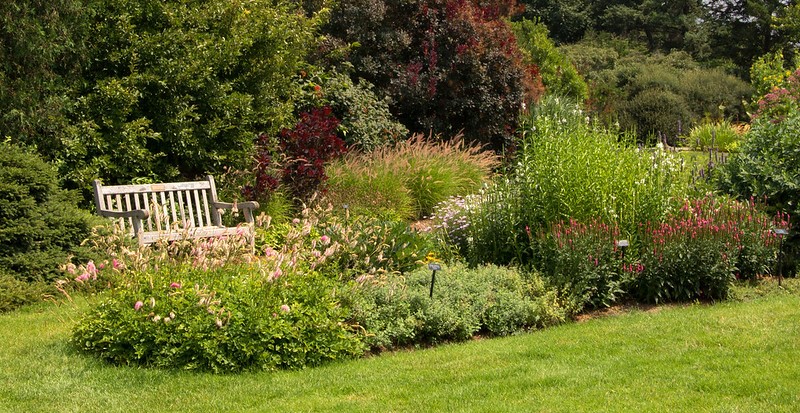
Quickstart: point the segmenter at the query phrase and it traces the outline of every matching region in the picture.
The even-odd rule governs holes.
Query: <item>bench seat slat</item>
[[[186,198],[186,202],[188,210],[188,227],[195,227],[195,218],[193,204],[190,191],[186,191],[182,193],[184,194]]]
[[[208,191],[206,190],[201,190],[201,198],[204,210],[206,226],[212,226],[217,224],[215,223],[212,224],[211,216],[209,211],[208,196]]]
[[[177,216],[176,207],[174,196],[174,191],[170,191],[169,194],[169,207],[171,214],[173,224],[178,222]]]
[[[200,238],[237,235],[242,233],[243,229],[238,227],[226,227],[207,226],[194,228],[184,231],[171,231],[165,232],[153,231],[143,232],[141,235],[141,242],[149,244],[161,240],[173,241],[188,238]]]
[[[196,189],[192,191],[194,196],[195,205],[195,209],[198,227],[204,227],[203,220],[201,206],[198,190],[197,191]]]

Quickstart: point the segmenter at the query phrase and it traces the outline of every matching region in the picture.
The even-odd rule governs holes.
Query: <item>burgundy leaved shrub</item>
[[[343,45],[359,44],[350,50],[347,58],[355,69],[352,77],[365,79],[375,85],[377,94],[390,97],[390,111],[413,132],[449,136],[462,132],[467,141],[484,143],[499,149],[509,144],[517,125],[518,115],[525,105],[538,98],[543,89],[537,68],[525,63],[507,19],[518,10],[513,0],[495,0],[479,2],[472,0],[341,0],[333,7],[329,24],[323,29],[329,37]]]
[[[283,184],[298,200],[307,200],[315,191],[325,191],[321,186],[327,179],[325,172],[325,163],[347,152],[345,142],[336,134],[340,121],[334,116],[330,106],[319,107],[300,114],[300,119],[292,129],[285,128],[280,132],[277,142],[269,134],[260,134],[258,140],[258,150],[255,158],[254,177],[249,185],[245,185],[242,190],[245,199],[266,199]]]

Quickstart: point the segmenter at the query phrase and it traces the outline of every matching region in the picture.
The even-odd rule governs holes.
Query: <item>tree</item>
[[[378,94],[390,97],[390,108],[400,121],[414,131],[452,136],[463,130],[465,139],[490,144],[497,150],[510,143],[517,124],[517,116],[524,103],[535,98],[541,91],[535,69],[524,64],[513,34],[505,20],[515,8],[514,4],[497,1],[477,3],[470,0],[344,0],[337,3],[323,31],[343,45],[354,45],[348,57],[355,69],[354,78],[362,77],[375,85]]]
[[[792,0],[709,0],[704,3],[708,11],[706,24],[709,29],[711,46],[715,55],[730,59],[740,68],[741,76],[747,76],[747,70],[756,59],[766,53],[780,49],[789,44],[792,24],[785,26],[775,26],[774,22],[793,12]]]
[[[72,89],[80,80],[82,69],[87,65],[86,44],[89,17],[83,8],[84,0],[18,0],[0,2],[0,139],[11,136],[16,142],[36,148],[50,160],[63,149],[59,141],[69,122],[68,115],[74,103]]]
[[[544,23],[550,31],[553,40],[560,43],[571,43],[576,42],[583,38],[587,31],[595,29],[594,18],[590,0],[568,0],[562,1],[540,0],[528,0],[523,2],[525,9],[524,17],[529,20],[538,20]]]
[[[70,153],[65,161],[71,179],[85,185],[90,178],[100,177],[109,182],[127,181],[139,177],[156,180],[170,180],[180,177],[189,178],[209,172],[220,172],[224,166],[240,167],[249,164],[256,132],[275,132],[291,122],[293,77],[303,65],[317,22],[298,12],[298,6],[291,1],[169,0],[129,0],[121,1],[91,0],[95,17],[90,35],[95,40],[90,51],[91,63],[85,74],[86,87],[80,91],[79,112],[75,119]]]

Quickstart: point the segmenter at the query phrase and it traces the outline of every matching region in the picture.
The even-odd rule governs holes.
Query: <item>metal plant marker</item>
[[[441,264],[429,263],[428,268],[433,271],[432,272],[431,282],[430,289],[429,298],[432,298],[434,289],[435,280],[435,276],[437,271],[441,270]]]
[[[627,240],[617,240],[616,242],[616,246],[621,249],[621,258],[624,263],[625,255],[626,248],[629,247],[629,241]]]
[[[778,270],[778,286],[781,286],[782,282],[782,269],[783,249],[784,239],[789,233],[788,229],[782,228],[775,228],[772,230],[780,239],[777,264]]]

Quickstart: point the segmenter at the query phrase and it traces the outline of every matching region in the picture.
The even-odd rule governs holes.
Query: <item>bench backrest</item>
[[[219,210],[213,206],[218,200],[213,176],[208,176],[205,181],[125,185],[103,186],[99,181],[95,181],[95,200],[98,211],[105,210],[123,212],[138,210],[149,210],[149,217],[142,222],[143,231],[168,231],[175,228],[176,222],[179,229],[221,226],[221,216]],[[120,218],[119,222],[123,230],[127,229],[133,233],[133,225],[132,218]]]

